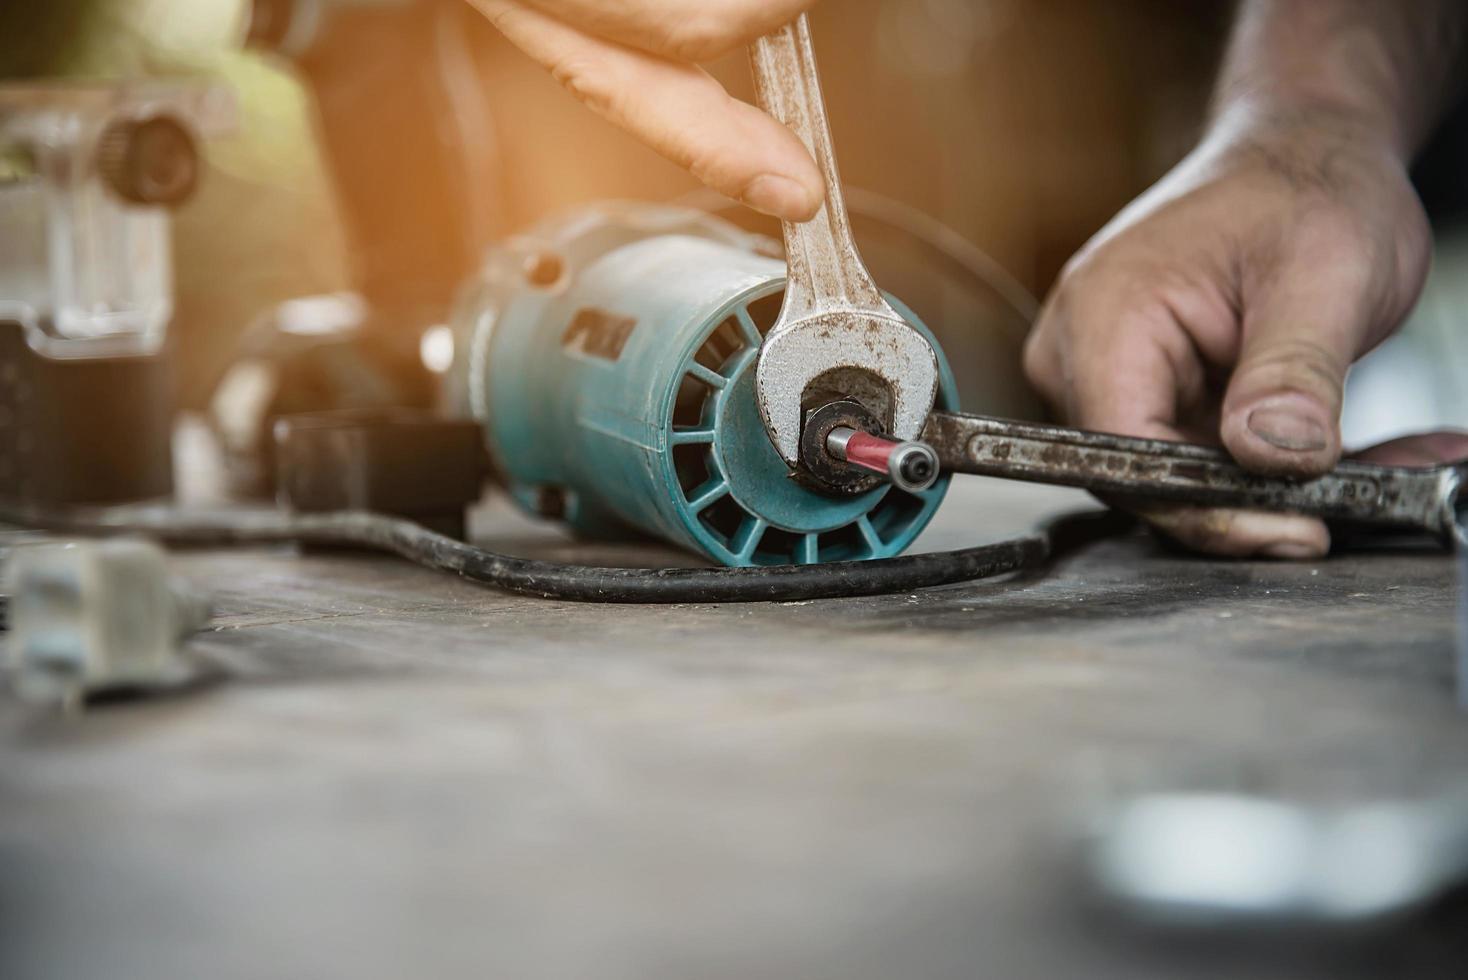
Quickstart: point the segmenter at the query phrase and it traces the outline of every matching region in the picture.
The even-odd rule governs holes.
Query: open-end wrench
[[[757,400],[767,432],[785,462],[794,469],[800,467],[804,400],[814,386],[834,391],[861,404],[895,440],[916,439],[935,401],[938,385],[937,361],[930,344],[887,303],[861,260],[850,230],[806,16],[801,14],[793,23],[753,43],[750,52],[759,106],[795,131],[817,162],[825,182],[825,203],[812,221],[783,224],[789,278],[780,315],[763,342],[756,370]]]
[[[1083,488],[1097,493],[1167,500],[1192,504],[1297,513],[1352,523],[1427,531],[1450,541],[1459,532],[1460,508],[1468,508],[1468,462],[1431,467],[1395,467],[1348,460],[1320,477],[1299,481],[1251,475],[1220,450],[1183,443],[1128,437],[1032,423],[936,411],[930,416],[921,438],[935,450],[942,470]]]

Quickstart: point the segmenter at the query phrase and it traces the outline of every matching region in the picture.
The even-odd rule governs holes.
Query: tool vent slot
[[[730,547],[736,534],[749,515],[747,511],[730,495],[726,494],[700,512],[699,520],[726,548]]]
[[[709,484],[714,475],[710,462],[709,448],[707,444],[679,444],[672,447],[674,466],[679,484],[687,499],[691,499],[699,488]]]
[[[685,374],[681,380],[675,398],[671,419],[672,427],[676,430],[688,430],[700,428],[703,424],[711,406],[713,390],[707,383],[692,375]]]
[[[896,537],[919,516],[926,506],[926,501],[924,497],[893,489],[887,493],[880,504],[870,513],[869,517],[873,530],[881,540],[886,541]]]
[[[747,344],[734,317],[723,321],[712,333],[709,338],[699,349],[695,355],[695,361],[708,369],[720,374],[733,356],[743,350]]]
[[[562,335],[561,343],[564,349],[570,352],[612,361],[617,360],[637,324],[637,320],[594,307],[579,309]]]
[[[763,336],[774,326],[784,302],[784,290],[759,298],[748,303],[745,308],[759,333]]]
[[[753,556],[755,564],[785,564],[795,561],[806,536],[778,528],[772,527],[766,530]]]
[[[872,554],[872,550],[862,534],[858,524],[852,523],[820,535],[818,549],[818,561],[823,562],[852,560],[866,558]]]

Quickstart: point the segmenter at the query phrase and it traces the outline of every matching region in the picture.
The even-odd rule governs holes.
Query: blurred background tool
[[[166,496],[172,488],[171,438],[175,413],[168,335],[175,314],[170,212],[193,195],[201,170],[198,140],[227,130],[233,116],[231,94],[217,87],[132,83],[107,84],[11,83],[0,89],[0,315],[0,492],[13,499],[51,503],[104,503]]]
[[[279,504],[295,512],[363,511],[406,518],[449,537],[463,539],[466,532],[466,510],[480,500],[487,469],[479,428],[470,420],[444,420],[423,412],[401,409],[394,411],[344,411],[284,416],[276,421],[274,434]]]

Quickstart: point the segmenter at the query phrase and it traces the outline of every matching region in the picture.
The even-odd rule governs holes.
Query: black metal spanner
[[[1094,492],[1206,505],[1288,512],[1353,523],[1427,531],[1450,541],[1455,536],[1460,508],[1468,508],[1461,492],[1468,479],[1468,461],[1432,467],[1398,467],[1345,460],[1325,476],[1297,481],[1249,474],[1222,451],[1190,444],[1113,435],[1047,425],[940,411],[931,413],[921,438],[936,450],[942,470],[1082,488]]]

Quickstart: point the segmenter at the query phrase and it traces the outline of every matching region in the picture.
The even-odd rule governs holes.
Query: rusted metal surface
[[[864,265],[854,241],[842,193],[807,20],[804,16],[752,44],[750,53],[759,105],[800,137],[818,164],[826,186],[826,200],[813,220],[783,225],[789,280],[780,317],[764,341],[755,375],[759,405],[769,436],[788,465],[799,467],[802,429],[802,397],[815,380],[841,378],[831,386],[860,399],[867,408],[882,417],[889,434],[901,440],[916,438],[936,398],[939,368],[931,345],[887,303]]]
[[[1453,537],[1460,489],[1468,477],[1468,463],[1428,468],[1390,467],[1347,460],[1325,476],[1300,482],[1249,474],[1221,451],[1188,444],[1136,438],[956,413],[936,412],[931,415],[922,437],[935,449],[945,470],[1034,482],[1078,487],[1102,494],[1130,495],[1206,505],[1239,507],[1297,513],[1350,522],[1423,530],[1448,538]]]

